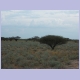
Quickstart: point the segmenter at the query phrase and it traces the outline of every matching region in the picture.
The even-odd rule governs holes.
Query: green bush
[[[50,60],[52,61],[48,61],[49,66],[53,68],[61,68],[62,66],[62,64],[58,61]]]
[[[69,59],[73,60],[78,59],[79,59],[79,55],[72,55],[68,57],[70,58]]]

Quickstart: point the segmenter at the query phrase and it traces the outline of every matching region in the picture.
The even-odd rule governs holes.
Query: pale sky
[[[41,36],[50,35],[57,35],[72,39],[79,39],[79,10],[4,10],[6,11],[1,11],[1,36],[4,37],[20,36],[22,38],[30,38],[36,36],[43,37]]]

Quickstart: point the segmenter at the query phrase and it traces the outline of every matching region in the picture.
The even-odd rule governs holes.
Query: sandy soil
[[[66,69],[79,69],[79,60],[70,60],[71,64],[67,66],[66,65]]]

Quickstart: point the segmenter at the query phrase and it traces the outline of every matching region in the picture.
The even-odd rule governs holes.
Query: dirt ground
[[[79,60],[70,60],[71,64],[67,66],[66,65],[66,69],[79,69]]]

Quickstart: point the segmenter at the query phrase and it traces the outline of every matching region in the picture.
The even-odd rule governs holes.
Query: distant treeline
[[[40,39],[40,37],[36,36],[31,38],[26,39],[26,41],[39,41]]]
[[[17,36],[15,37],[1,37],[1,40],[6,41],[10,40],[8,41],[16,40],[14,41],[20,40],[33,41],[39,41],[40,38],[37,36],[31,38],[25,39],[21,39],[21,37]]]
[[[79,40],[74,40],[67,38],[62,37],[62,36],[51,35],[47,35],[42,37],[41,38],[37,36],[31,38],[25,39],[23,40],[29,41],[37,41],[41,43],[42,44],[46,44],[52,48],[52,51],[55,47],[55,46],[67,43],[68,41],[72,41],[80,43],[79,42]],[[13,40],[18,41],[16,40],[21,40],[23,39],[19,39],[22,37],[17,36],[15,37],[8,37],[10,38],[1,37],[1,40],[8,41],[8,40],[12,41]]]
[[[8,41],[16,40],[14,41],[20,40],[33,41],[40,41],[40,40],[42,37],[41,38],[37,36],[35,36],[31,38],[25,39],[21,39],[21,37],[18,36],[14,37],[1,37],[1,40],[6,41],[10,40]],[[69,41],[79,42],[79,40],[75,39],[64,38]],[[55,36],[58,37],[60,36]],[[49,36],[51,35],[47,35]],[[45,37],[44,35],[43,37]],[[48,37],[48,38],[49,38],[50,37]],[[52,37],[51,36],[51,38],[52,38]]]
[[[14,37],[1,37],[1,40],[6,41],[11,40],[9,41],[15,40],[16,41],[20,39],[20,37],[18,36]]]

